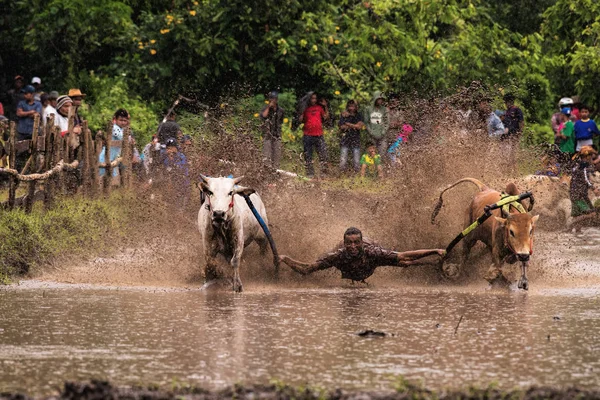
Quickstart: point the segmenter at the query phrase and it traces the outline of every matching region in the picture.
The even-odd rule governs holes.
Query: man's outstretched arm
[[[419,260],[426,257],[433,256],[439,256],[440,258],[445,256],[446,252],[444,249],[424,249],[420,250],[401,252],[397,253],[398,261],[398,265],[402,266],[415,265],[415,261]],[[433,263],[438,261],[430,261]]]
[[[304,263],[293,259],[285,255],[280,255],[279,258],[280,262],[287,264],[291,269],[298,273],[303,275],[307,275],[312,273],[318,270],[329,268],[330,267],[323,267],[322,263],[318,262],[310,263]]]

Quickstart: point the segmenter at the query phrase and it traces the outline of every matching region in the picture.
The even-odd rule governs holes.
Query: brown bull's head
[[[501,224],[505,240],[505,244],[510,251],[516,255],[519,261],[525,262],[529,260],[530,255],[533,251],[533,239],[535,223],[536,223],[540,215],[532,216],[528,213],[513,213],[506,218],[494,217]]]

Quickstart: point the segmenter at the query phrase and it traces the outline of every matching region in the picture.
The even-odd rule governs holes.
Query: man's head
[[[33,86],[29,85],[27,85],[20,91],[23,93],[25,100],[30,101],[32,100],[35,92],[35,88]]]
[[[31,83],[31,84],[35,89],[36,92],[40,90],[41,90],[41,79],[38,77],[33,77]]]
[[[345,231],[344,236],[344,245],[346,250],[351,256],[355,256],[359,255],[362,251],[363,246],[362,233],[359,229],[354,227],[350,227]]]
[[[310,99],[310,105],[316,105],[317,103],[318,97],[317,93],[312,93]]]
[[[380,107],[383,106],[384,101],[383,97],[378,97],[375,101],[375,105],[376,107]]]
[[[488,100],[483,100],[479,102],[478,108],[480,112],[481,115],[486,117],[490,114],[492,113],[492,108]]]
[[[276,105],[278,101],[278,92],[276,91],[271,91],[268,96],[269,102]]]
[[[167,156],[171,159],[178,151],[177,145],[177,141],[172,138],[168,138],[165,144]]]
[[[130,116],[128,112],[124,109],[119,109],[115,112],[114,117],[114,123],[121,128],[124,128],[129,125],[130,120]]]
[[[16,75],[14,79],[14,87],[18,90],[19,90],[23,87],[25,82],[23,77],[19,75]]]
[[[589,107],[585,105],[581,105],[579,108],[580,113],[580,117],[582,120],[586,120],[588,119],[590,115],[590,111]]]
[[[81,105],[82,101],[85,96],[86,95],[82,93],[80,89],[74,88],[75,89],[70,89],[68,94],[69,96],[72,100],[75,107],[79,107]]]
[[[509,107],[513,105],[515,100],[515,96],[513,94],[509,93],[507,93],[503,98],[506,106]]]
[[[49,103],[49,95],[45,93],[40,96],[40,101],[43,107],[45,108]]]
[[[357,112],[358,108],[356,101],[351,99],[347,102],[346,109],[349,113],[354,114]]]
[[[182,140],[182,145],[185,147],[191,146],[192,144],[192,140],[191,136],[186,134],[187,135],[183,135]]]
[[[56,109],[57,105],[57,100],[59,96],[58,92],[56,91],[51,91],[48,95],[48,100],[50,105]]]
[[[70,97],[66,95],[63,95],[58,97],[57,101],[56,108],[59,113],[64,116],[68,116],[69,110],[72,105],[72,101]]]

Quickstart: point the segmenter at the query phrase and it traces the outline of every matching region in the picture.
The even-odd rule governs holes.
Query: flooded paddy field
[[[274,379],[294,385],[310,384],[326,388],[337,388],[377,390],[391,389],[397,376],[423,381],[431,389],[497,382],[505,389],[533,385],[596,387],[600,384],[600,290],[591,288],[561,289],[534,289],[529,292],[487,291],[480,288],[337,288],[289,289],[274,287],[255,288],[241,295],[229,293],[205,293],[195,290],[92,288],[30,282],[23,287],[0,290],[0,391],[48,394],[60,387],[65,380],[107,379],[118,385],[187,383],[216,390],[237,382],[266,383]],[[385,332],[388,336],[380,338],[359,337],[356,333],[369,329]]]

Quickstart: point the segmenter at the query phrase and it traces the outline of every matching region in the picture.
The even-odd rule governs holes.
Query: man
[[[346,170],[348,158],[348,153],[351,152],[353,159],[353,166],[356,173],[360,170],[360,131],[364,126],[362,114],[358,110],[358,105],[355,100],[349,100],[347,103],[345,112],[342,113],[338,124],[341,132],[340,145],[340,169],[343,173]]]
[[[83,121],[78,112],[81,105],[83,99],[86,95],[81,92],[80,89],[74,88],[69,90],[68,95],[71,99],[73,103],[73,107],[75,107],[74,112],[74,126],[78,126],[82,125],[82,121]]]
[[[60,127],[62,137],[65,136],[68,131],[68,121],[69,111],[73,103],[70,97],[66,95],[58,96],[56,108],[57,112],[55,116],[54,125]]]
[[[172,196],[173,204],[180,209],[185,208],[189,202],[190,192],[189,168],[187,159],[184,153],[180,151],[176,140],[170,137],[165,144],[165,149],[161,151],[162,181],[164,190],[168,196]]]
[[[17,117],[16,112],[17,106],[24,98],[22,91],[25,83],[24,79],[21,75],[17,75],[14,79],[14,84],[13,88],[7,91],[6,98],[7,102],[5,105],[5,116],[11,121],[16,121]]]
[[[374,92],[372,104],[365,110],[364,116],[365,120],[364,123],[371,140],[374,142],[380,155],[385,155],[387,152],[387,140],[386,136],[389,128],[389,119],[387,107],[384,105],[384,101],[381,91]]]
[[[175,111],[171,111],[166,117],[166,121],[160,124],[159,124],[157,132],[159,142],[162,148],[166,148],[165,147],[167,140],[171,138],[177,140],[179,135],[182,134],[180,126],[176,123],[176,115]]]
[[[571,215],[573,219],[569,229],[575,228],[576,232],[580,232],[583,224],[587,221],[597,218],[596,210],[589,197],[589,190],[592,190],[596,196],[600,195],[600,189],[595,187],[590,180],[590,176],[594,173],[593,159],[599,154],[592,146],[586,145],[581,147],[579,154],[579,161],[573,169],[570,186]]]
[[[48,101],[47,107],[43,108],[42,115],[43,125],[45,126],[49,117],[53,114],[56,116],[57,112],[56,108],[57,106],[57,101],[59,96],[58,92],[54,91],[52,91],[47,95]]]
[[[17,140],[27,140],[32,138],[34,123],[35,114],[41,115],[42,111],[42,107],[40,103],[34,100],[34,94],[35,90],[33,86],[27,85],[23,90],[24,100],[20,101],[17,106]]]
[[[304,123],[303,130],[303,143],[307,177],[314,178],[314,168],[312,159],[314,150],[317,151],[321,165],[321,176],[327,174],[327,151],[325,141],[323,137],[323,121],[329,119],[328,107],[326,99],[322,98],[319,101],[317,93],[312,93],[310,97],[309,104],[300,117],[300,122]]]
[[[505,139],[518,139],[523,131],[524,127],[524,118],[522,110],[514,104],[515,96],[511,94],[506,94],[504,97],[505,104],[507,108],[505,114],[503,123],[507,129],[507,133],[501,138]]]
[[[33,77],[35,78],[32,78],[31,85],[35,88],[34,99],[37,101],[41,102],[41,95],[44,94],[42,87],[41,78],[37,77]]]
[[[341,271],[343,279],[349,279],[353,281],[363,282],[372,275],[378,266],[393,266],[406,267],[412,265],[426,264],[417,260],[430,256],[444,257],[445,253],[444,249],[430,249],[402,252],[397,252],[385,249],[366,238],[362,238],[362,233],[359,229],[352,227],[345,230],[343,242],[330,252],[322,256],[315,263],[305,263],[294,260],[284,254],[278,258],[298,273],[305,275],[318,271],[334,267]],[[435,264],[437,260],[426,263]]]
[[[494,112],[493,112],[490,104],[488,100],[484,100],[479,103],[479,114],[481,119],[485,121],[487,128],[487,132],[489,137],[494,137],[498,138],[507,133],[507,130],[499,116]]]
[[[264,107],[261,112],[260,115],[262,121],[263,139],[263,156],[266,163],[275,169],[279,168],[280,164],[282,143],[281,142],[281,131],[285,110],[278,105],[278,94],[276,91],[272,91],[269,95],[269,104]]]

